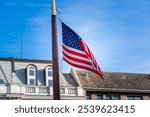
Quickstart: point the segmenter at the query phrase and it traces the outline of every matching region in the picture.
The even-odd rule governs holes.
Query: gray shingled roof
[[[16,83],[22,85],[26,85],[27,83],[27,72],[26,74],[27,66],[29,65],[33,65],[35,66],[37,70],[36,71],[37,84],[40,85],[44,86],[45,84],[45,69],[47,66],[51,66],[52,64],[53,63],[49,60],[36,60],[26,59],[9,58],[0,58],[0,84],[10,83],[13,78],[13,84],[14,83]],[[66,86],[75,87],[77,86],[76,82],[75,82],[70,74],[65,74],[66,79],[64,80],[63,78],[65,77],[60,77],[60,86]],[[15,72],[13,77],[12,79],[12,59],[14,60],[14,66],[15,64],[14,68],[15,68],[14,72]],[[66,82],[64,81],[68,81]]]
[[[69,72],[69,74],[67,73],[63,73],[64,76],[67,81],[68,85],[68,86],[77,87],[78,85],[71,75]]]
[[[15,61],[15,77],[13,77],[13,81],[14,83],[23,84],[25,85],[27,81],[27,77],[26,70],[28,65],[32,64],[36,66],[37,70],[37,77],[38,85],[45,85],[45,78],[44,74],[46,66],[51,65],[51,61],[45,60],[37,60],[23,59],[19,59],[13,58]],[[6,83],[10,83],[11,81],[12,73],[12,69],[11,62],[12,58],[0,58],[0,82],[1,84]],[[6,82],[4,78],[5,78],[4,75],[6,76],[7,82]]]
[[[138,90],[150,90],[150,74],[144,74],[128,73],[118,73],[106,72],[102,73],[104,74],[104,78],[106,78],[104,80],[95,74],[94,74],[90,72],[80,71],[76,71],[76,72],[83,87],[84,88],[94,88],[111,89],[125,89],[129,90],[130,89],[135,90],[133,89]]]

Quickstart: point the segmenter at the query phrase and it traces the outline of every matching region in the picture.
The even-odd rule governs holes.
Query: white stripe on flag
[[[69,59],[65,56],[63,56],[65,59],[71,63],[82,66],[96,70],[94,69],[96,68],[94,68],[90,65],[89,65],[75,61]]]
[[[74,58],[86,61],[91,63],[92,62],[88,59],[74,54],[72,54],[63,49],[63,52],[67,55]]]
[[[82,54],[85,55],[87,54],[83,51],[72,48],[67,46],[63,43],[62,46],[63,46],[69,50]]]

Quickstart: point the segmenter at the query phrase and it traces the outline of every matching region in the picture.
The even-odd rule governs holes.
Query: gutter
[[[120,89],[106,88],[93,88],[87,87],[83,87],[84,90],[89,91],[103,92],[110,92],[115,93],[113,92],[120,93],[150,93],[150,90],[144,90],[130,89]]]

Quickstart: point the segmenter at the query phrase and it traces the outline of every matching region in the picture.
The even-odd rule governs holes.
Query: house
[[[61,99],[70,100],[83,100],[87,99],[100,100],[128,100],[126,99],[150,100],[150,74],[125,73],[103,72],[104,76],[104,80],[95,74],[87,71],[71,69],[70,73],[59,73],[60,77],[60,91]],[[7,58],[0,58],[0,99],[18,99],[22,100],[29,99],[35,99],[33,100],[39,99],[46,100],[53,99],[53,87],[52,66],[52,62],[49,60],[35,60],[27,59]]]
[[[43,60],[33,60],[25,59],[7,58],[0,58],[0,99],[53,99],[53,90],[52,67],[52,63],[51,61]],[[83,99],[85,98],[83,90],[73,79],[70,79],[70,77],[66,78],[64,76],[60,71],[60,85],[61,99],[74,99],[76,100]]]

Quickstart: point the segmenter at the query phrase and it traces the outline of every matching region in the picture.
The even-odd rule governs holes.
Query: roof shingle
[[[106,72],[102,73],[104,74],[104,80],[97,76],[96,74],[89,72],[78,70],[76,70],[76,72],[83,87],[84,89],[84,87],[89,88],[100,88],[104,89],[102,88],[111,89],[125,89],[130,90],[128,89],[143,90],[150,90],[150,74],[143,74],[129,73],[125,73],[113,72],[115,73],[110,72]]]

